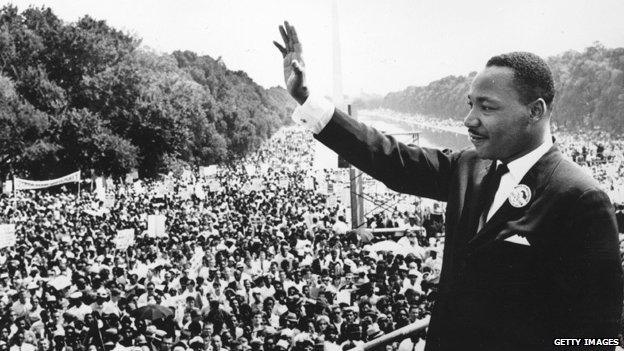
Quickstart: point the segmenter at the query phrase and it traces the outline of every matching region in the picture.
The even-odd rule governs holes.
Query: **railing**
[[[408,338],[412,335],[421,332],[428,327],[430,318],[429,315],[421,320],[415,322],[411,324],[396,330],[390,333],[368,342],[363,345],[354,348],[349,351],[373,351],[383,349],[386,345],[396,341],[401,340]]]

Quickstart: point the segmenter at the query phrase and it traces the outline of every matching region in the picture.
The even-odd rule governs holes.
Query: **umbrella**
[[[59,291],[71,286],[71,280],[68,276],[62,275],[56,277],[51,279],[48,283],[51,286],[55,289]]]
[[[132,316],[138,319],[147,320],[153,321],[159,319],[163,319],[173,314],[170,308],[161,305],[155,304],[149,304],[138,308],[132,311]]]

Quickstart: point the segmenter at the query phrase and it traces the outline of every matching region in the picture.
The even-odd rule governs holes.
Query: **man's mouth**
[[[472,142],[476,142],[481,141],[487,139],[487,137],[474,131],[475,130],[468,130],[468,132],[470,139]]]

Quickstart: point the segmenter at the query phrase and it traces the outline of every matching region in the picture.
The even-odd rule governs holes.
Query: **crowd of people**
[[[374,188],[366,179],[366,230],[349,230],[348,171],[314,169],[312,136],[296,128],[284,128],[246,159],[219,166],[215,173],[185,172],[147,181],[131,179],[103,182],[107,188],[93,191],[84,185],[79,193],[62,187],[5,194],[0,200],[0,223],[15,224],[16,244],[0,249],[0,350],[147,350],[278,351],[347,350],[428,316],[435,300],[444,243],[444,204]],[[607,187],[622,189],[623,143],[587,137],[603,144],[582,143],[581,139],[557,135],[564,151],[589,170]],[[391,350],[420,350],[425,344],[425,333],[388,345]],[[164,218],[164,232],[155,231],[148,222],[156,215]],[[119,241],[120,230],[131,230],[133,235]],[[621,204],[614,200],[623,218]]]
[[[0,201],[0,223],[15,224],[16,243],[0,250],[0,350],[258,350],[273,351],[325,349],[348,349],[427,316],[435,299],[437,280],[441,265],[443,205],[395,194],[378,195],[366,219],[368,228],[399,227],[373,235],[367,230],[350,231],[348,203],[343,195],[348,178],[343,170],[313,170],[312,137],[296,128],[284,128],[250,157],[219,168],[216,174],[200,176],[199,172],[185,172],[157,180],[106,182],[105,197],[83,185],[79,196],[71,185],[44,190],[18,191],[15,195],[5,194]],[[401,254],[389,249],[374,249],[379,240],[398,239],[405,249]],[[151,216],[165,216],[165,234],[154,232],[148,223]],[[402,347],[424,346],[423,335],[402,341]],[[119,231],[131,229],[134,235],[119,242]]]

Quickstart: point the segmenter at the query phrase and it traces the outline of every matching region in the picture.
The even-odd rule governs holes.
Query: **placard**
[[[0,224],[0,248],[11,247],[16,245],[16,243],[15,224]]]
[[[305,190],[314,190],[314,181],[312,177],[305,177],[303,186]]]
[[[200,176],[205,177],[214,177],[217,175],[217,171],[218,171],[217,165],[210,165],[208,166],[200,166],[199,168],[199,172]]]
[[[114,240],[117,249],[124,250],[128,248],[129,246],[133,245],[135,240],[135,236],[134,229],[123,229],[125,230],[121,230],[117,231],[117,235]]]
[[[104,203],[104,207],[109,208],[110,208],[114,207],[116,198],[115,199],[115,194],[110,193],[105,195]]]
[[[201,200],[204,200],[206,196],[202,186],[201,183],[197,183],[194,188],[194,193],[197,198]]]
[[[147,219],[148,227],[147,232],[148,236],[153,237],[165,237],[166,235],[165,227],[166,217],[163,215],[149,215]]]

